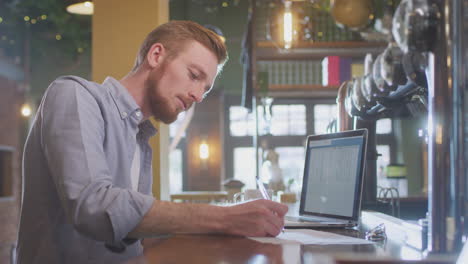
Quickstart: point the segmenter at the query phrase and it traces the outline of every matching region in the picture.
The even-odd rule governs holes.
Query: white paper
[[[329,232],[318,231],[309,229],[295,229],[293,230],[286,230],[282,233],[281,233],[276,237],[247,237],[250,239],[260,242],[264,243],[279,244],[306,244],[325,245],[348,244],[373,244],[369,241],[364,239],[355,238],[341,235]]]

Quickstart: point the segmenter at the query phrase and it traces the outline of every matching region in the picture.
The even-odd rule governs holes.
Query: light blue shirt
[[[154,201],[151,191],[152,181],[151,163],[152,159],[152,152],[148,142],[149,138],[155,134],[156,130],[148,120],[144,121],[140,109],[126,88],[113,78],[108,77],[102,85],[72,76],[65,76],[54,81],[47,90],[39,107],[25,145],[23,161],[23,194],[18,244],[18,263],[30,264],[35,263],[117,263],[142,254],[142,247],[140,241],[126,239],[127,234],[134,229],[148,211]],[[141,149],[140,169],[138,191],[132,189],[130,171],[137,142]]]

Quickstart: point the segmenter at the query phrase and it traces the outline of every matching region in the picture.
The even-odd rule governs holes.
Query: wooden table
[[[280,245],[261,243],[247,238],[241,237],[218,235],[174,235],[160,238],[153,238],[145,247],[144,255],[126,262],[127,264],[136,263],[221,263],[225,264],[238,263],[247,263],[251,264],[264,263],[324,263],[328,264],[335,263],[341,264],[360,263],[439,263],[443,264],[454,263],[454,257],[444,257],[422,260],[418,260],[419,256],[412,251],[405,252],[404,246],[396,244],[390,241],[368,245],[314,245],[284,244]],[[360,232],[356,230],[327,230],[343,234],[354,236],[361,236]]]
[[[257,264],[270,263],[322,263],[329,264],[336,263],[341,264],[374,263],[439,263],[444,264],[455,263],[457,255],[444,255],[425,257],[422,251],[409,246],[402,239],[402,233],[394,227],[387,223],[391,232],[386,231],[389,239],[371,244],[351,245],[331,245],[269,244],[259,242],[243,237],[220,235],[174,235],[146,240],[145,245],[144,255],[126,262],[126,264],[139,263],[216,263],[222,264],[241,263]],[[358,238],[364,238],[366,229],[374,226],[376,220],[380,214],[373,214],[365,213],[359,228],[353,229],[333,229],[329,228],[320,230]]]

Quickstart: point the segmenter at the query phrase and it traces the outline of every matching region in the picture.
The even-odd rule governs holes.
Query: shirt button
[[[125,119],[127,117],[127,113],[126,112],[122,112],[122,115]]]

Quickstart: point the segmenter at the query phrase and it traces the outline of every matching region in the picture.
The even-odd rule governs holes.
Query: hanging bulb
[[[290,49],[292,44],[293,34],[293,18],[291,10],[291,2],[286,0],[285,5],[285,11],[283,17],[283,30],[284,48],[286,49]]]

